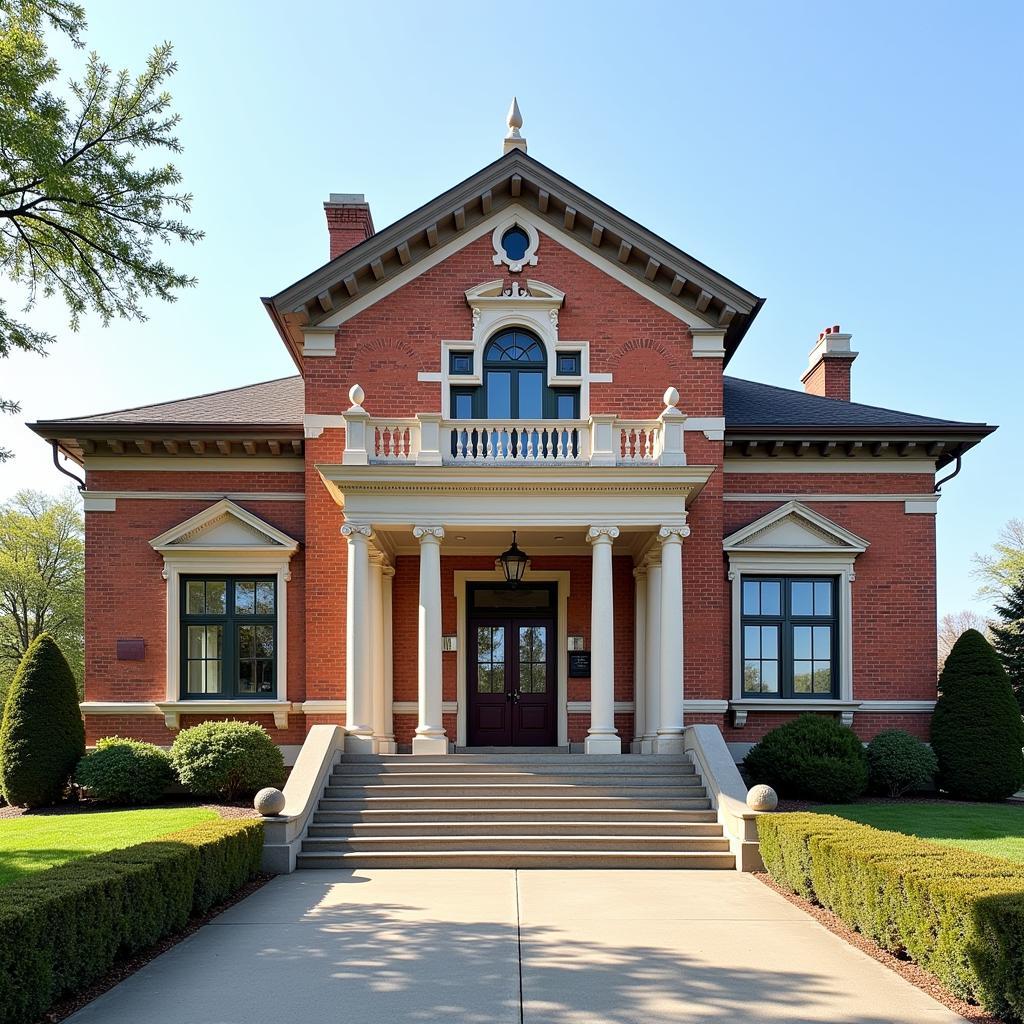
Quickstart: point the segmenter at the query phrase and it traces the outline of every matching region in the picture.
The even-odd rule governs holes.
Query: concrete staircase
[[[709,868],[733,870],[736,861],[694,766],[686,756],[601,756],[538,752],[507,754],[456,754],[443,757],[404,755],[345,755],[330,777],[298,855],[298,868],[445,867]]]

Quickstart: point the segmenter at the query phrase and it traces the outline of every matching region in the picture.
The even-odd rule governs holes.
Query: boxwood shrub
[[[925,789],[932,784],[937,768],[937,757],[929,746],[905,731],[896,729],[880,732],[868,743],[867,752],[870,786],[876,792],[893,797],[898,797],[909,791]]]
[[[115,736],[98,740],[94,749],[80,761],[75,774],[75,782],[85,789],[91,797],[103,802],[128,805],[156,803],[175,780],[169,753],[154,744]]]
[[[204,722],[180,732],[174,741],[171,750],[172,765],[182,784],[196,795],[212,795],[232,800],[265,787],[278,787],[284,782],[285,772],[281,751],[262,727],[254,723],[227,720]]]
[[[207,822],[157,840],[88,857],[20,879],[0,889],[0,1024],[23,1024],[37,1019],[57,1000],[89,986],[111,968],[119,958],[139,952],[183,927],[192,915],[202,914],[237,890],[258,872],[263,840],[261,822],[253,820]]]
[[[898,957],[907,957],[936,976],[954,995],[980,1004],[995,1015],[1024,1019],[1024,865],[896,833],[883,831],[828,815],[800,813],[759,816],[760,851],[767,870],[780,885],[821,905]]]

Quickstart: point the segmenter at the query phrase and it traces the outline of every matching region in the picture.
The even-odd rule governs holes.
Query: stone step
[[[665,851],[645,852],[633,850],[580,852],[572,851],[545,851],[495,850],[491,851],[432,852],[357,852],[343,853],[328,851],[316,853],[300,852],[297,857],[298,867],[303,869],[402,868],[501,868],[592,869],[611,868],[634,869],[709,869],[730,870],[736,867],[733,853],[713,852]]]
[[[443,762],[448,765],[457,764],[539,764],[543,763],[623,766],[631,764],[639,764],[651,767],[663,765],[693,765],[688,755],[653,755],[623,754],[597,755],[581,753],[559,753],[555,749],[542,753],[466,753],[439,755],[435,754],[357,754],[345,753],[339,763],[343,765],[354,764],[418,764]]]
[[[376,824],[397,825],[413,823],[423,823],[444,828],[458,827],[468,823],[496,824],[530,821],[555,827],[559,823],[582,822],[615,824],[626,822],[648,822],[660,827],[683,825],[717,823],[716,811],[709,809],[667,809],[659,805],[651,808],[604,808],[571,806],[564,808],[548,808],[533,805],[525,809],[491,807],[485,810],[454,809],[448,806],[437,809],[368,809],[361,807],[351,810],[336,810],[318,809],[314,814],[314,824]]]
[[[723,837],[698,837],[626,835],[622,836],[574,835],[569,836],[493,835],[473,836],[458,834],[427,836],[353,837],[310,837],[302,842],[303,853],[334,852],[458,852],[498,851],[549,852],[565,851],[576,852],[598,852],[636,850],[642,852],[662,851],[729,852],[729,840]]]
[[[620,821],[592,820],[596,815],[584,820],[566,820],[562,818],[547,820],[493,820],[490,815],[480,815],[468,820],[451,821],[439,820],[437,815],[427,820],[372,822],[359,821],[321,822],[322,814],[317,814],[314,823],[309,826],[308,835],[316,838],[441,836],[451,834],[465,836],[509,835],[526,836],[673,836],[683,838],[722,836],[722,826],[715,821],[646,821],[630,817]]]
[[[483,798],[488,797],[500,798],[518,796],[527,799],[550,797],[597,797],[601,796],[658,798],[705,797],[707,792],[702,784],[676,782],[664,785],[618,785],[610,784],[526,782],[512,785],[502,784],[421,783],[417,781],[399,784],[336,785],[329,783],[325,790],[326,798],[361,798],[366,799],[396,797],[452,798],[467,797]]]
[[[535,808],[597,808],[606,809],[619,808],[632,809],[647,808],[681,810],[708,810],[711,802],[705,797],[614,795],[581,795],[543,796],[519,793],[507,796],[465,795],[333,797],[329,795],[321,800],[320,809],[327,811],[377,810],[450,809],[476,810],[501,809],[515,810],[527,814]]]
[[[632,762],[619,765],[553,761],[522,762],[518,761],[510,763],[494,762],[450,763],[446,761],[418,762],[349,763],[345,761],[334,767],[334,776],[365,778],[400,775],[452,775],[501,774],[516,778],[536,776],[599,776],[606,775],[618,777],[671,777],[694,776],[697,770],[691,763],[652,764],[650,759],[644,759],[644,763]]]

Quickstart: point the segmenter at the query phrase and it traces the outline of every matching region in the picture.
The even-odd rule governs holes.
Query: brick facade
[[[277,729],[270,715],[254,716],[280,744],[298,744],[311,724],[344,721],[339,712],[301,710],[302,701],[341,701],[345,695],[347,546],[340,532],[344,513],[325,485],[317,466],[341,463],[345,431],[335,423],[304,440],[304,472],[197,472],[186,458],[178,470],[115,469],[87,467],[88,490],[116,494],[115,510],[86,513],[86,702],[154,702],[166,699],[166,591],[161,559],[149,540],[210,506],[209,494],[247,494],[238,504],[300,542],[288,585],[288,697],[293,703],[287,729]],[[791,496],[826,496],[812,510],[870,542],[857,561],[853,598],[854,700],[927,701],[935,697],[935,517],[906,511],[905,495],[931,495],[932,473],[851,472],[838,463],[835,472],[815,472],[822,460],[813,451],[806,459],[807,472],[731,472],[720,431],[695,429],[684,434],[688,465],[710,467],[709,480],[688,511],[691,533],[683,546],[685,699],[724,702],[731,698],[731,598],[722,538],[775,509]],[[440,370],[441,340],[470,339],[473,327],[464,292],[497,276],[489,234],[471,242],[348,320],[336,331],[334,356],[302,359],[306,415],[337,418],[347,410],[349,387],[361,384],[368,414],[407,417],[440,409],[439,384],[419,377]],[[547,235],[542,235],[539,265],[528,272],[567,295],[559,317],[559,337],[590,342],[590,373],[612,377],[590,384],[590,412],[650,420],[659,415],[666,386],[680,390],[680,410],[693,419],[717,419],[724,415],[722,359],[694,357],[692,333],[683,321]],[[417,623],[419,560],[404,551],[393,559],[393,700],[407,707],[417,699]],[[615,701],[634,701],[634,560],[619,547],[613,562],[615,614]],[[532,569],[570,572],[567,633],[590,640],[590,555],[575,553],[533,558]],[[165,743],[173,736],[159,715],[121,712],[89,715],[89,739],[116,732]],[[441,558],[442,626],[445,634],[457,633],[454,572],[492,569],[494,556],[458,555],[449,537]],[[791,711],[752,711],[744,728],[734,728],[725,712],[687,711],[687,720],[713,722],[735,743],[749,743],[793,715]],[[346,251],[373,228],[363,207],[328,206],[332,258]],[[853,725],[864,738],[891,726],[926,735],[928,713],[862,711]],[[144,661],[116,661],[115,642],[126,636],[146,639]],[[456,702],[458,652],[443,655],[443,698]],[[394,715],[398,743],[409,744],[417,718],[404,709]],[[586,736],[589,716],[572,711],[568,719],[569,739],[577,743]],[[588,680],[568,680],[569,702],[589,700]],[[633,715],[616,712],[616,725],[625,742],[633,738]],[[444,720],[450,739],[456,735],[456,716],[448,710]],[[203,717],[200,707],[180,720],[182,727]],[[133,497],[133,492],[161,492],[169,498]],[[506,526],[516,526],[513,501]]]

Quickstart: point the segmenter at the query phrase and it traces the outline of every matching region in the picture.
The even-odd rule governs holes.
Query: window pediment
[[[298,549],[300,543],[230,500],[224,499],[150,541],[153,550],[165,553],[178,552],[224,551],[273,552],[290,555]]]
[[[781,552],[804,553],[844,553],[855,556],[868,548],[867,541],[796,501],[790,501],[724,539],[724,551],[731,553]]]

